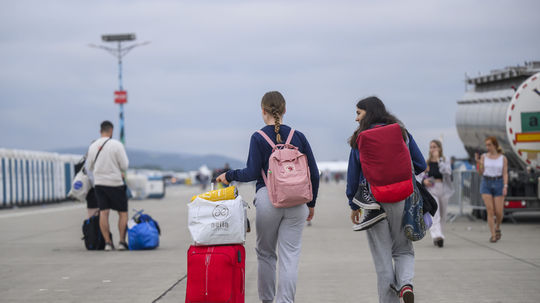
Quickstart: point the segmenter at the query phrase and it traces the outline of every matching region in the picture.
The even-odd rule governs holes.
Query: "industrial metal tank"
[[[486,153],[485,139],[490,136],[496,137],[508,161],[509,181],[508,194],[505,198],[505,210],[512,205],[523,209],[534,210],[540,210],[540,78],[540,61],[531,61],[522,66],[507,67],[503,69],[494,70],[487,74],[474,77],[467,77],[466,81],[467,87],[464,96],[457,101],[456,124],[458,134],[471,160],[476,153]]]
[[[510,169],[519,170],[528,169],[540,170],[540,140],[536,141],[540,133],[540,127],[537,122],[540,117],[540,77],[536,74],[540,73],[540,61],[526,62],[525,66],[510,67],[500,70],[494,70],[490,74],[467,79],[467,84],[472,86],[458,102],[458,108],[456,114],[456,125],[459,136],[470,158],[474,158],[474,153],[480,153],[485,152],[485,139],[489,136],[496,137],[508,160]],[[530,133],[528,136],[522,135],[520,136],[529,142],[519,142],[520,134]],[[522,125],[525,126],[526,132],[521,131]]]

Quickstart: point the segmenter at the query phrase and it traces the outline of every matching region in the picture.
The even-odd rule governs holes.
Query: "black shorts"
[[[91,188],[88,193],[86,197],[87,204],[87,208],[91,209],[98,208],[98,204],[97,199],[94,188]]]
[[[127,212],[128,208],[128,202],[125,185],[115,187],[96,185],[95,188],[95,193],[97,200],[99,209],[102,210],[112,209],[121,212]]]

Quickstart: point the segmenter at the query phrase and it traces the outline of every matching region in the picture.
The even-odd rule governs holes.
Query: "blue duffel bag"
[[[142,209],[134,215],[128,224],[128,246],[130,250],[138,250],[153,249],[159,246],[160,229],[159,225],[150,215],[144,214]]]

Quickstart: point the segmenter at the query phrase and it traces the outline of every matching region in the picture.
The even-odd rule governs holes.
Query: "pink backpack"
[[[309,202],[313,199],[312,186],[310,176],[310,172],[306,155],[302,154],[297,147],[290,144],[295,130],[291,129],[285,144],[274,144],[272,140],[262,131],[258,129],[258,133],[272,146],[272,152],[269,158],[268,174],[261,170],[264,181],[267,188],[270,200],[275,208],[280,208],[291,207]]]

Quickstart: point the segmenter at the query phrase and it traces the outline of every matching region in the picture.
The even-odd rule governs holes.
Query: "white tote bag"
[[[88,175],[84,172],[85,170],[83,167],[76,175],[72,184],[72,186],[68,194],[68,197],[73,198],[82,202],[86,202],[86,197],[88,193],[92,186],[89,179]]]
[[[192,237],[196,245],[211,245],[234,244],[244,244],[246,237],[247,213],[247,203],[243,201],[240,195],[235,200],[226,200],[213,202],[198,197],[188,204],[188,227]]]

